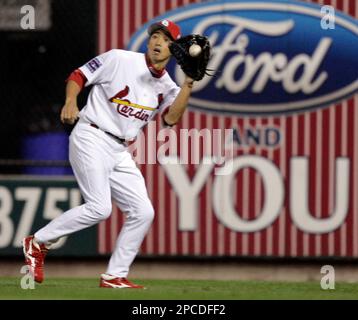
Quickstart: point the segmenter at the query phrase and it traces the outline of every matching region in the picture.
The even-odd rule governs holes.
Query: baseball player
[[[23,239],[23,248],[26,262],[36,281],[41,283],[44,278],[43,266],[45,257],[51,245],[60,238],[96,224],[108,218],[112,211],[112,199],[127,217],[117,240],[106,271],[100,278],[100,287],[113,288],[144,288],[127,280],[129,269],[152,222],[154,215],[153,207],[147,193],[144,179],[127,149],[128,142],[134,140],[140,130],[159,112],[165,124],[171,126],[176,124],[181,118],[186,109],[194,80],[187,75],[179,88],[164,69],[172,56],[168,45],[181,37],[180,27],[168,19],[152,24],[148,29],[149,37],[146,54],[114,49],[98,56],[76,70],[69,76],[66,87],[66,100],[61,112],[61,122],[72,124],[79,119],[70,136],[69,159],[85,202],[80,206],[71,209],[55,219],[32,235]],[[93,85],[85,107],[79,112],[76,100],[83,87]]]

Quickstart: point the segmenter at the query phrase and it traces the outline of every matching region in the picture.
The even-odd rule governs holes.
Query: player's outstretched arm
[[[168,113],[165,114],[164,119],[165,123],[171,126],[172,126],[179,122],[186,109],[193,85],[194,80],[187,76],[183,84],[179,93],[173,103],[170,107]]]
[[[78,118],[79,110],[77,104],[77,97],[81,91],[81,87],[74,81],[70,79],[67,83],[66,88],[66,100],[61,112],[61,121],[62,123],[73,124]]]

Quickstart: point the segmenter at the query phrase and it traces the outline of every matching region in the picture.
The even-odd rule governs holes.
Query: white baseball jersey
[[[114,251],[109,262],[106,274],[118,277],[127,277],[129,269],[152,222],[154,215],[154,210],[146,190],[144,178],[131,156],[126,145],[121,143],[113,143],[113,138],[105,132],[130,140],[136,137],[140,129],[144,126],[159,112],[163,111],[170,106],[180,90],[166,72],[155,74],[146,61],[146,55],[122,50],[112,50],[95,58],[80,68],[87,79],[86,85],[94,84],[87,101],[87,105],[80,112],[80,120],[71,132],[69,148],[69,158],[83,197],[85,201],[83,205],[72,208],[56,218],[44,227],[35,233],[35,238],[41,243],[51,243],[62,237],[94,225],[110,216],[112,212],[112,198],[126,216],[125,222],[117,239]],[[95,129],[88,123],[92,123],[102,130]]]
[[[79,68],[87,79],[86,86],[90,85],[94,85],[89,95],[86,106],[80,111],[80,118],[95,124],[101,129],[126,140],[133,140],[141,129],[159,112],[162,112],[171,105],[179,92],[180,88],[174,83],[167,72],[159,76],[154,76],[150,70],[144,54],[128,51],[118,49],[114,49],[98,56]]]

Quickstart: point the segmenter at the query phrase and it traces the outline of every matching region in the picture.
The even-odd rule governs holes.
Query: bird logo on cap
[[[148,30],[148,34],[150,35],[157,30],[161,29],[167,33],[172,40],[176,40],[180,38],[181,36],[181,31],[179,25],[178,25],[171,21],[166,19],[156,22],[149,26]]]

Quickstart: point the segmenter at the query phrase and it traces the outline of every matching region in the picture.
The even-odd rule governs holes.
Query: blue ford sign
[[[196,33],[208,36],[213,48],[209,68],[217,70],[216,77],[206,77],[195,86],[190,103],[191,107],[212,111],[252,115],[275,114],[305,111],[324,106],[342,100],[358,91],[358,22],[352,17],[336,12],[334,29],[323,29],[321,23],[323,16],[320,6],[291,0],[248,1],[227,0],[206,2],[187,6],[168,12],[154,20],[165,19],[173,20],[181,26],[183,34]],[[153,20],[144,25],[132,38],[127,49],[143,52],[146,50],[147,37],[146,30]],[[171,63],[167,69],[179,83],[183,75],[175,63]]]

